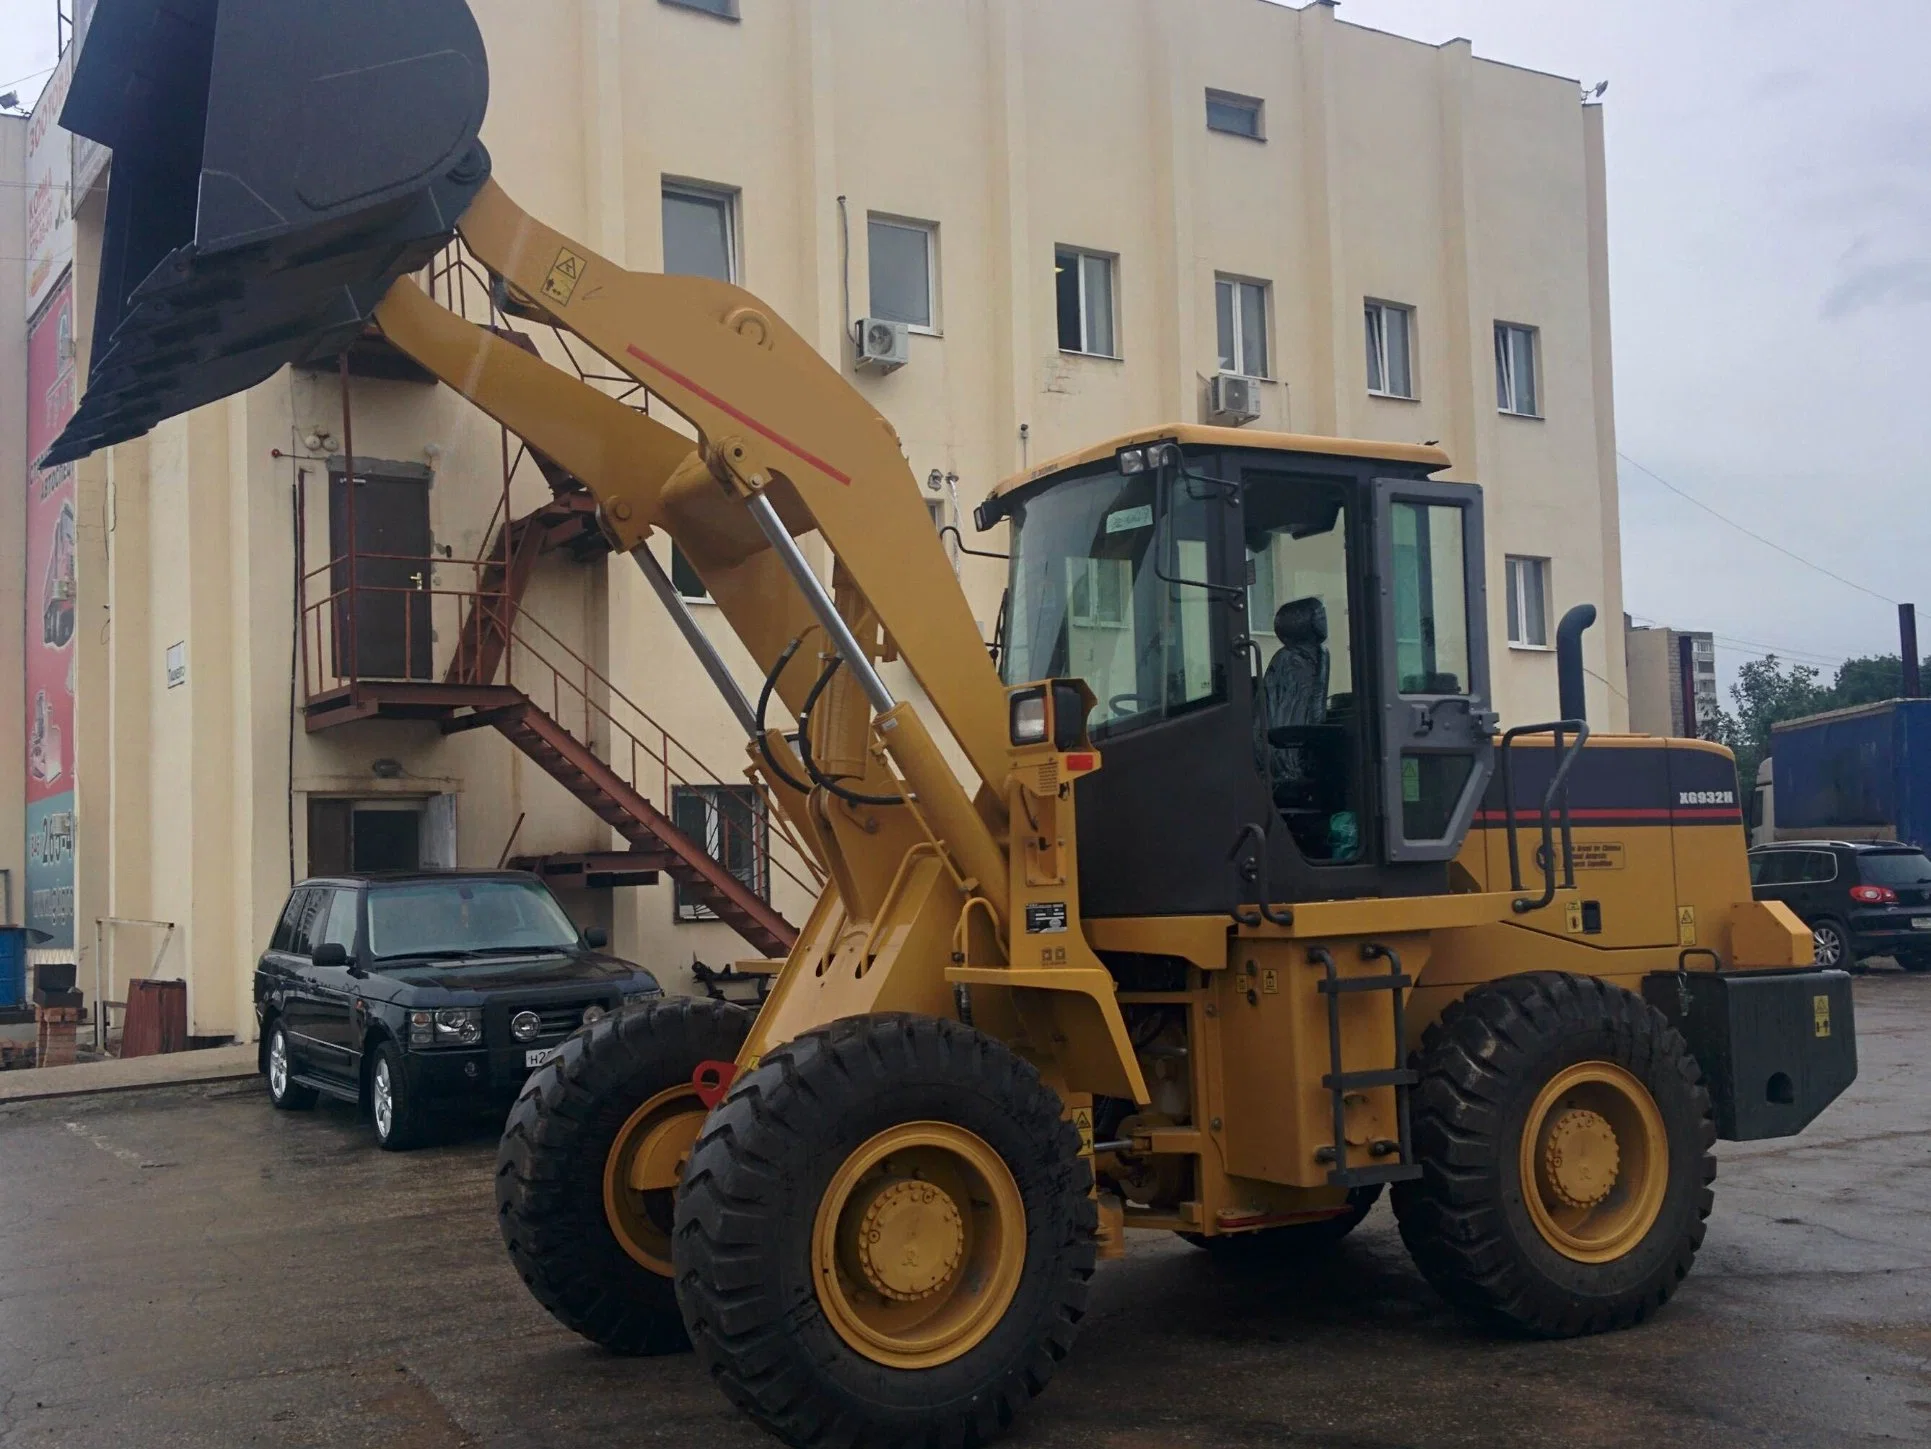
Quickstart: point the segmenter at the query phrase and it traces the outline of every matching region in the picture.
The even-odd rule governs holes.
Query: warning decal
[[[1829,995],[1819,994],[1813,997],[1814,1034],[1819,1038],[1828,1038],[1831,1034],[1830,1009]]]
[[[541,289],[544,297],[558,304],[569,304],[587,264],[585,259],[566,247],[560,250]]]
[[[1080,1155],[1090,1157],[1093,1153],[1094,1139],[1092,1110],[1089,1106],[1073,1110],[1072,1119],[1079,1134],[1081,1143]]]

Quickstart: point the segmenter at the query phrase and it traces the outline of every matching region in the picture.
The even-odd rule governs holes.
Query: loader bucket
[[[61,126],[113,149],[89,377],[78,411],[41,461],[49,467],[146,432],[159,421],[258,384],[284,365],[346,350],[396,278],[421,268],[449,241],[457,220],[489,176],[489,159],[478,138],[489,91],[482,35],[463,0],[98,0],[60,120]]]

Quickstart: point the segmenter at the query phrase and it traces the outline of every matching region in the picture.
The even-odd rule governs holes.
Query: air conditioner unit
[[[909,333],[906,323],[873,318],[863,318],[858,321],[855,334],[856,362],[859,368],[885,374],[909,363]]]
[[[1210,380],[1208,411],[1211,421],[1237,426],[1257,420],[1260,415],[1257,385],[1254,379],[1221,373]]]

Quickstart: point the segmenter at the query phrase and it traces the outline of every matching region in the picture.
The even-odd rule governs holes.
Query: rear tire
[[[1814,966],[1820,969],[1855,969],[1857,964],[1851,956],[1848,936],[1841,924],[1830,918],[1819,918],[1811,927],[1814,945]]]
[[[1096,1257],[1097,1211],[1078,1135],[1035,1069],[998,1041],[954,1021],[905,1015],[879,1015],[843,1020],[782,1045],[742,1078],[705,1124],[677,1203],[677,1295],[701,1362],[730,1399],[778,1437],[798,1449],[984,1445],[1001,1435],[1067,1356],[1083,1316]]]
[[[1216,1260],[1244,1266],[1269,1261],[1289,1261],[1312,1257],[1334,1249],[1364,1220],[1383,1194],[1382,1184],[1375,1184],[1349,1190],[1347,1210],[1331,1218],[1252,1231],[1209,1236],[1193,1233],[1178,1234],[1185,1241],[1212,1254]]]
[[[295,1111],[312,1109],[318,1098],[316,1090],[293,1081],[293,1063],[286,1030],[280,1020],[272,1020],[264,1054],[264,1075],[271,1102],[278,1110]]]
[[[496,1187],[500,1231],[518,1273],[536,1299],[565,1326],[617,1354],[651,1355],[681,1352],[689,1346],[670,1279],[671,1191],[628,1196],[611,1159],[640,1109],[658,1098],[702,1115],[701,1101],[683,1102],[675,1089],[688,1088],[700,1063],[734,1060],[749,1030],[753,1013],[730,1003],[678,997],[630,1006],[567,1039],[558,1058],[530,1076],[512,1109],[499,1148]]]
[[[1912,973],[1922,973],[1931,971],[1931,954],[1920,954],[1915,953],[1908,955],[1900,955],[1896,957],[1897,963],[1904,971]]]
[[[1713,1201],[1715,1123],[1700,1071],[1678,1032],[1640,998],[1595,978],[1537,972],[1498,980],[1455,1002],[1423,1036],[1412,1133],[1424,1175],[1394,1187],[1393,1204],[1402,1235],[1418,1268],[1452,1304],[1493,1325],[1540,1337],[1565,1337],[1633,1326],[1667,1301],[1690,1270]]]

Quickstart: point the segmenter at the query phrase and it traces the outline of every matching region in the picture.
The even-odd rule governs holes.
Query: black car
[[[379,1145],[392,1151],[414,1146],[437,1111],[509,1100],[572,1032],[633,1000],[662,994],[651,972],[600,952],[608,938],[598,927],[580,933],[542,881],[521,872],[443,871],[314,878],[295,886],[255,974],[255,1006],[260,1028],[260,1065],[276,1107],[307,1109],[322,1092],[369,1107]]]
[[[1804,840],[1762,845],[1749,851],[1753,896],[1786,904],[1813,931],[1817,966],[1851,968],[1864,957],[1889,955],[1908,971],[1931,971],[1931,860],[1918,847],[1890,842],[1850,842],[1830,840]]]

